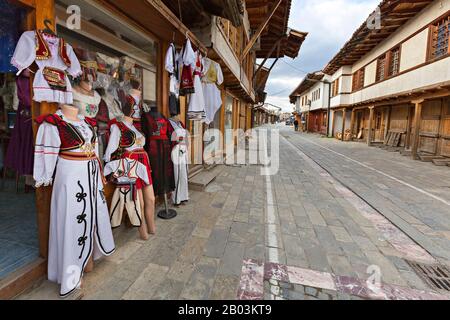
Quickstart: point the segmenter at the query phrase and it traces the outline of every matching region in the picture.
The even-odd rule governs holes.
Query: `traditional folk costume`
[[[175,188],[173,174],[173,165],[170,158],[171,148],[171,144],[168,132],[170,126],[168,120],[160,114],[156,112],[149,112],[144,114],[143,121],[143,131],[146,137],[147,141],[145,148],[149,156],[152,169],[152,177],[155,195],[160,196],[172,192]]]
[[[194,81],[193,72],[193,66],[196,60],[196,56],[189,39],[187,39],[181,58],[182,63],[182,67],[180,87],[180,95],[183,96],[190,94],[195,93]]]
[[[137,179],[136,184],[136,188],[139,190],[144,188],[144,187],[152,184],[151,173],[151,168],[148,154],[144,149],[146,140],[142,133],[132,124],[125,122],[121,122],[113,119],[110,123],[110,136],[108,146],[105,154],[104,161],[109,162],[112,160],[119,160],[125,158],[138,161],[143,164],[146,168],[149,181],[145,181],[142,179]]]
[[[203,85],[203,91],[205,104],[206,122],[208,125],[214,121],[215,116],[217,112],[220,108],[222,104],[221,92],[218,87],[222,84],[224,80],[222,70],[219,64],[210,59],[207,58],[203,59],[205,73],[202,79]]]
[[[130,105],[132,110],[130,115],[126,115],[128,116],[132,118],[133,118],[133,123],[136,128],[140,131],[142,132],[142,114],[143,106],[142,102],[141,97],[134,96],[129,94],[126,98],[126,103]]]
[[[175,190],[172,194],[172,202],[176,205],[189,200],[188,181],[188,147],[187,143],[188,139],[187,132],[183,124],[170,119],[171,130],[169,130],[171,137],[173,148],[171,154],[171,158],[173,163],[174,171]]]
[[[194,86],[195,92],[190,95],[189,106],[187,115],[189,119],[194,120],[201,120],[205,119],[205,99],[201,80],[203,68],[202,57],[198,50],[195,54],[196,57],[194,65]]]
[[[170,74],[169,99],[169,111],[171,115],[176,115],[180,114],[179,89],[180,84],[179,77],[180,79],[179,70],[179,55],[176,51],[175,44],[171,43],[166,54],[165,63],[165,67],[166,71]]]
[[[71,46],[65,43],[64,39],[39,31],[28,31],[23,33],[18,43],[13,57],[11,63],[19,70],[18,75],[25,69],[29,67],[35,62],[39,68],[35,74],[33,86],[34,97],[32,98],[37,102],[52,102],[64,104],[73,104],[73,96],[72,87],[68,78],[67,73],[73,77],[77,77],[82,74],[81,66]]]
[[[109,138],[109,124],[110,118],[109,109],[106,103],[102,97],[98,106],[98,111],[95,118],[97,122],[97,129],[99,149],[99,157],[103,163],[104,152],[108,144]]]
[[[112,229],[121,226],[124,209],[127,211],[128,218],[133,226],[140,227],[142,223],[142,205],[138,196],[135,184],[138,179],[142,180],[145,184],[149,185],[150,181],[146,166],[135,160],[125,158],[119,160],[113,161],[107,164],[105,168],[105,176],[112,174],[113,181],[116,185],[116,189],[113,196],[110,211]]]
[[[94,253],[94,258],[111,255],[115,249],[107,205],[103,190],[103,176],[98,157],[97,138],[94,127],[96,121],[80,115],[80,122],[68,121],[60,110],[56,114],[40,117],[37,121],[40,125],[37,136],[35,152],[34,175],[36,182],[36,187],[53,185],[51,208],[49,243],[48,272],[48,280],[61,284],[60,296],[67,296],[79,287],[84,270],[89,259]]]

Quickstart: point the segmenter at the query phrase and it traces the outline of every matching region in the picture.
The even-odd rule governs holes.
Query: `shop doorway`
[[[26,18],[28,13],[25,9],[5,0],[0,0],[0,173],[1,177],[0,188],[0,281],[6,278],[13,273],[38,259],[39,255],[39,247],[35,198],[32,175],[34,150],[33,146],[34,142],[32,129],[30,87],[30,75],[23,73],[20,77],[16,76],[17,70],[11,64],[11,59],[20,36],[26,29]]]

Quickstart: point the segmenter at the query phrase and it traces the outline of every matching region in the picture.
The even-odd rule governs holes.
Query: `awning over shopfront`
[[[130,19],[148,32],[149,31],[161,39],[174,42],[181,45],[183,44],[187,35],[188,35],[193,45],[200,49],[202,52],[206,52],[206,48],[189,29],[186,25],[182,23],[178,17],[160,0],[134,0],[132,5],[130,5],[130,1],[124,0],[96,0],[93,2],[101,4],[115,13]]]

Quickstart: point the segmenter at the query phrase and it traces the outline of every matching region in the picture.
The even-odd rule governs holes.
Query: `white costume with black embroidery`
[[[69,160],[63,157],[60,133],[56,125],[43,121],[38,131],[35,152],[34,175],[38,187],[43,185],[47,186],[53,184],[51,207],[49,242],[48,271],[48,280],[61,284],[60,296],[65,296],[71,293],[80,285],[84,269],[93,253],[95,259],[112,254],[115,249],[107,205],[103,190],[102,172],[98,159],[82,160],[82,158]],[[82,155],[94,151],[98,158],[98,150],[93,128],[80,116],[80,122],[72,122],[64,119],[62,113],[58,110],[57,115],[80,136],[84,142],[79,148],[70,150],[70,153]]]

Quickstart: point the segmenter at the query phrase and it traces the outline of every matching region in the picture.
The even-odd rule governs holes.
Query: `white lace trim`
[[[53,182],[53,178],[51,178],[47,180],[37,181],[36,182],[35,186],[36,188],[45,187],[51,186]]]

